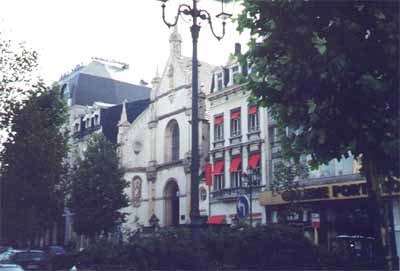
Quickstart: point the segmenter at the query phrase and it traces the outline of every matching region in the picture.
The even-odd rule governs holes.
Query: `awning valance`
[[[224,165],[224,161],[220,160],[222,161],[219,161],[215,162],[214,167],[214,175],[217,174],[221,174],[223,170]]]
[[[215,125],[218,125],[222,123],[223,121],[223,116],[218,116],[216,117],[215,118],[215,122],[214,120]]]
[[[236,157],[232,159],[230,167],[230,172],[234,172],[238,171],[239,167],[241,163],[241,157],[239,156],[240,157]]]
[[[256,114],[257,112],[257,106],[251,106],[249,109],[249,114]]]
[[[225,222],[225,217],[227,216],[223,215],[213,215],[215,216],[210,216],[208,219],[207,224],[224,224]]]
[[[231,119],[236,119],[240,118],[240,111],[235,111],[231,113]]]
[[[251,155],[248,162],[248,167],[254,169],[256,168],[259,162],[260,158],[260,154],[258,153]]]

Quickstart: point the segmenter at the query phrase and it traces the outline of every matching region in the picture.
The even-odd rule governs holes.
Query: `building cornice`
[[[245,141],[247,142],[242,142],[226,146],[213,149],[212,149],[208,152],[211,154],[223,151],[228,151],[232,149],[240,147],[244,147],[253,144],[262,144],[266,141],[263,139],[254,139],[256,140]]]
[[[212,93],[209,94],[207,98],[208,98],[209,101],[214,101],[225,97],[230,95],[244,90],[244,91],[248,91],[243,88],[243,86],[246,84],[244,83],[245,84],[234,85],[226,88],[221,91],[216,91]]]

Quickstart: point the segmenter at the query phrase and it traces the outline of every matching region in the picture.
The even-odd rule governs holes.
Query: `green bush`
[[[80,264],[85,265],[97,264],[134,266],[137,270],[162,269],[192,269],[197,265],[209,270],[222,268],[297,269],[320,269],[333,267],[337,259],[333,255],[314,245],[297,230],[288,226],[276,225],[260,226],[253,228],[244,225],[237,227],[209,227],[201,230],[199,238],[200,247],[196,248],[193,243],[190,228],[165,228],[151,234],[138,234],[122,245],[117,245],[104,241],[95,242],[82,253],[78,257]]]

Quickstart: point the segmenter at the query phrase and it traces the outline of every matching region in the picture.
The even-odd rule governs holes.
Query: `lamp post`
[[[211,15],[208,11],[198,8],[197,3],[200,0],[192,0],[192,6],[185,4],[180,4],[175,19],[172,23],[167,22],[165,15],[166,2],[170,0],[157,0],[162,2],[162,17],[164,22],[169,28],[175,26],[178,22],[179,16],[184,15],[192,18],[192,24],[190,28],[191,31],[193,48],[192,55],[192,124],[191,159],[191,198],[190,217],[192,226],[195,228],[200,225],[199,200],[199,151],[199,144],[198,140],[199,136],[198,123],[198,64],[197,51],[198,39],[201,26],[200,26],[199,22],[204,21],[208,22],[214,37],[221,41],[225,34],[225,20],[233,15],[224,12],[223,8],[224,6],[224,0],[221,1],[222,7],[222,11],[215,17],[222,19],[222,35],[217,35],[214,31]]]
[[[250,225],[253,226],[252,207],[252,198],[253,186],[258,186],[260,182],[260,175],[258,169],[251,168],[249,167],[248,169],[241,174],[242,180],[242,185],[246,188],[248,188],[249,194],[249,211]]]

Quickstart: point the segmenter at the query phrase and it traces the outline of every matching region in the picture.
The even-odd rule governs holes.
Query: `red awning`
[[[260,154],[259,153],[251,155],[249,160],[248,163],[249,168],[255,169],[257,166],[259,162],[260,158]]]
[[[221,224],[225,223],[225,217],[227,216],[223,215],[216,215],[214,216],[210,216],[208,219],[207,224]]]
[[[249,114],[256,114],[257,112],[257,106],[251,106],[249,109]]]
[[[210,163],[206,163],[205,168],[205,179],[206,185],[211,186],[212,184],[212,164]]]
[[[221,174],[224,166],[224,161],[220,160],[222,161],[219,161],[215,162],[214,167],[214,175],[217,174]]]
[[[236,119],[240,118],[240,111],[234,111],[236,112],[232,112],[231,115],[231,119]]]
[[[241,163],[241,157],[235,157],[231,162],[230,168],[230,172],[234,172],[238,171],[239,167]]]
[[[222,123],[223,121],[223,116],[216,116],[214,121],[215,125],[218,125]]]

